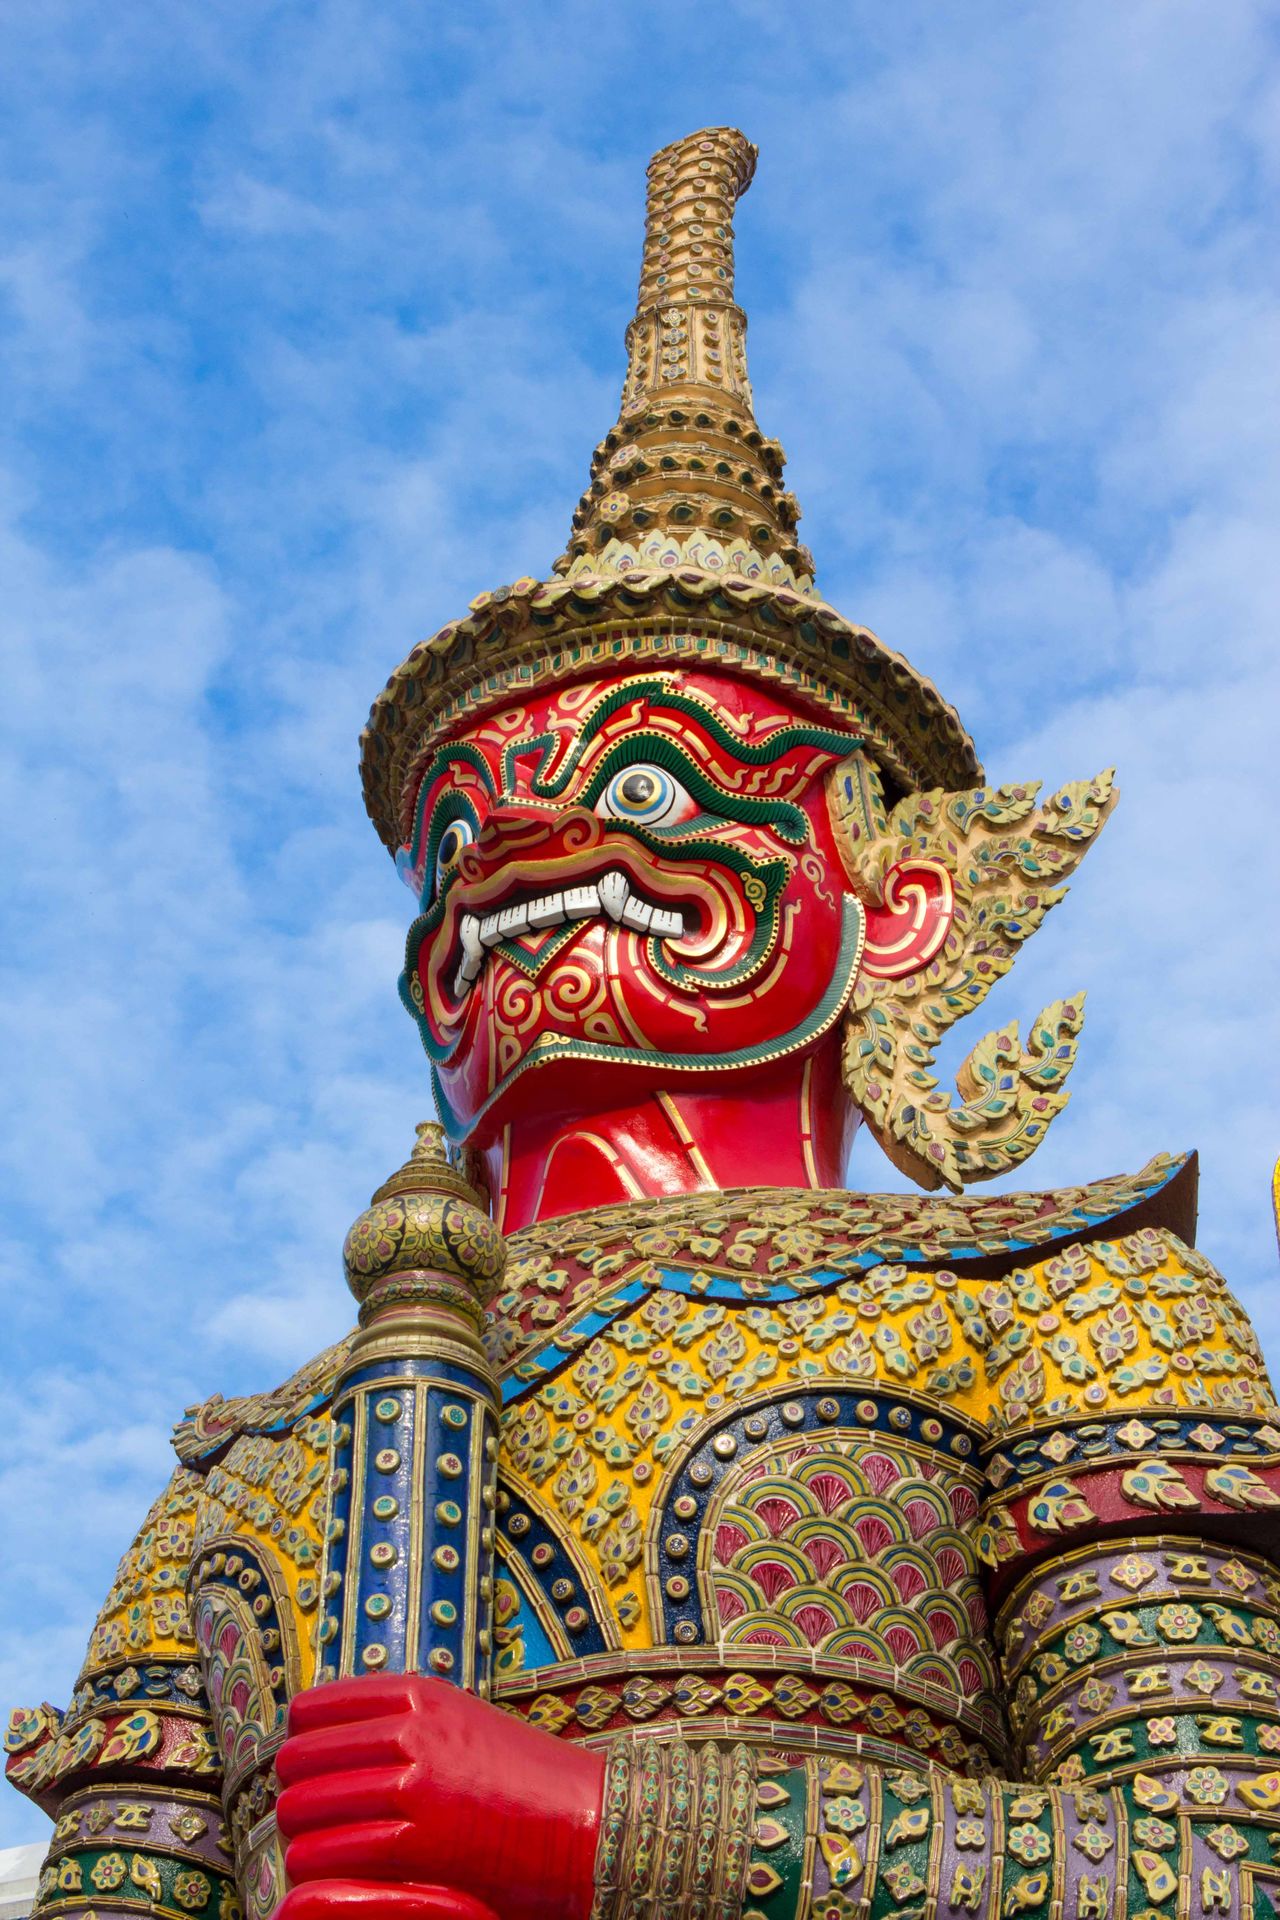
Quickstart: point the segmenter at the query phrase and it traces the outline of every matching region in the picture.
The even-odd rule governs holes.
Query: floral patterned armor
[[[411,654],[376,701],[362,747],[368,809],[417,901],[400,991],[428,1053],[439,1117],[351,1230],[345,1256],[359,1327],[271,1394],[192,1409],[174,1436],[179,1465],[119,1567],[70,1706],[12,1716],[8,1776],[56,1819],[39,1914],[455,1920],[1271,1920],[1280,1901],[1280,1423],[1251,1328],[1194,1240],[1195,1162],[1170,1158],[1090,1187],[969,1199],[965,1187],[1018,1166],[1062,1107],[1083,1013],[1079,994],[979,1041],[948,1091],[933,1069],[936,1044],[1009,968],[1115,803],[1107,773],[1043,798],[1034,784],[986,785],[968,736],[931,684],[817,597],[778,447],[755,424],[733,284],[732,213],[756,160],[741,134],[715,128],[670,146],[651,163],[646,243],[620,420],[601,444],[554,577],[501,588]],[[861,1121],[922,1196],[843,1191],[847,1151]]]

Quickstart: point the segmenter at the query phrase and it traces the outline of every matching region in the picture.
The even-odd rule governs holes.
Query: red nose
[[[506,849],[523,851],[541,843],[562,815],[553,805],[530,801],[516,803],[502,803],[494,807],[484,821],[474,845],[475,851],[488,861],[496,854]]]
[[[475,842],[463,852],[459,865],[460,877],[469,882],[485,880],[510,862],[555,858],[597,844],[603,831],[600,820],[588,809],[580,807],[558,808],[547,803],[525,802],[500,804],[486,818]]]

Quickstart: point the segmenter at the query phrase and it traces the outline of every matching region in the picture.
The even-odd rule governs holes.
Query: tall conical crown
[[[554,570],[571,576],[681,562],[778,582],[807,591],[812,587],[813,558],[794,538],[799,509],[782,482],[784,451],[757,426],[746,362],[746,316],[734,300],[733,213],[754,174],[757,150],[734,128],[711,128],[690,135],[661,150],[649,164],[646,224],[637,309],[626,335],[628,365],[618,423],[593,452],[590,484],[576,508],[569,545]]]
[[[981,773],[975,751],[958,717],[932,685],[867,629],[847,620],[814,593],[812,558],[796,541],[797,504],[782,484],[783,450],[756,425],[746,367],[746,317],[734,301],[733,211],[753,175],[756,151],[739,131],[704,129],[661,150],[649,165],[647,219],[637,312],[627,332],[628,364],[618,425],[595,450],[589,485],[576,510],[569,544],[549,581],[526,577],[472,599],[468,613],[414,647],[374,702],[360,745],[367,810],[392,853],[410,838],[419,777],[436,744],[491,706],[565,680],[710,666],[777,680],[852,730],[897,791],[966,787]]]

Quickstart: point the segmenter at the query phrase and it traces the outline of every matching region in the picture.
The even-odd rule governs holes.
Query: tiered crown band
[[[745,351],[746,316],[734,301],[733,212],[755,173],[756,150],[735,129],[707,129],[665,148],[650,162],[645,242],[636,315],[627,330],[628,366],[619,421],[593,454],[590,483],[575,512],[570,542],[555,571],[572,574],[711,558],[738,573],[810,591],[813,573],[812,555],[796,542],[797,504],[782,482],[784,455],[779,442],[763,437],[755,420]]]

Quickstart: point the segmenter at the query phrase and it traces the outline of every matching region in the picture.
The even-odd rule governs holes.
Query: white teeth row
[[[604,914],[617,924],[662,938],[680,937],[686,930],[681,912],[654,906],[632,893],[626,875],[616,870],[604,874],[596,884],[566,890],[528,900],[482,917],[467,913],[462,916],[460,927],[462,956],[454,986],[455,995],[461,998],[480,974],[486,950],[509,938]]]

